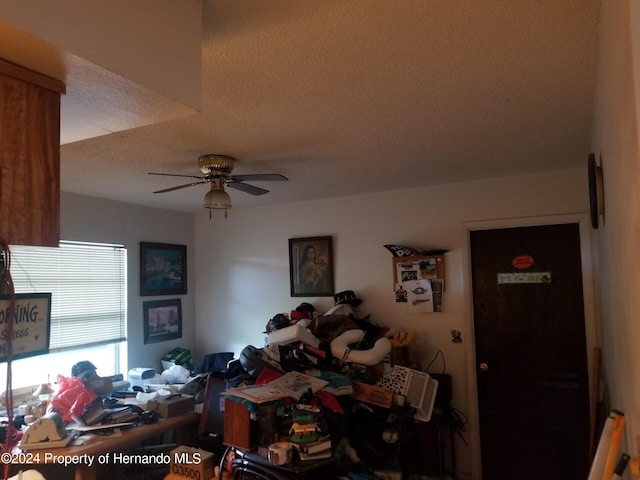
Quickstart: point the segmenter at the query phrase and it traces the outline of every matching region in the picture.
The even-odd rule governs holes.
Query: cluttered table
[[[155,423],[119,429],[110,435],[92,435],[89,441],[81,445],[72,445],[56,448],[41,448],[25,451],[16,448],[11,454],[11,458],[5,458],[9,453],[3,454],[3,463],[10,463],[28,468],[33,468],[37,465],[48,464],[56,464],[75,469],[75,480],[95,480],[97,467],[101,465],[121,465],[133,463],[136,459],[119,452],[128,447],[142,441],[169,431],[174,431],[176,445],[189,445],[193,440],[201,415],[197,413],[187,413],[166,419],[160,419]]]

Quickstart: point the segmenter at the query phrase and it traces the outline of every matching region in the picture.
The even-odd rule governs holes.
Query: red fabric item
[[[323,390],[319,390],[314,394],[320,401],[323,406],[334,412],[341,414],[345,412],[335,396],[328,392]]]
[[[390,328],[386,327],[381,327],[379,331],[377,333],[374,339],[375,340],[377,340],[383,337],[383,336],[387,336],[387,334],[390,330]]]
[[[297,321],[305,319],[309,319],[313,318],[311,312],[301,312],[297,310],[292,310],[290,313],[290,318],[296,321],[293,323],[297,323]]]
[[[256,385],[260,385],[264,384],[281,377],[283,374],[276,370],[272,369],[268,367],[264,367],[260,373],[259,373],[255,383]]]

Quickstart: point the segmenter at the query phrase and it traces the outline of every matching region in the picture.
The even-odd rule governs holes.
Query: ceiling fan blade
[[[253,195],[262,195],[267,193],[270,191],[265,189],[241,182],[237,182],[232,179],[226,183],[227,186]]]
[[[201,184],[210,182],[208,181],[210,180],[201,180],[203,181],[193,182],[173,187],[157,191],[152,192],[154,193],[163,193],[172,191],[184,188]],[[200,177],[196,177],[194,178],[198,178]]]
[[[233,180],[238,181],[286,181],[289,179],[283,175],[277,174],[247,174],[245,175],[236,175],[229,177]]]
[[[149,175],[159,175],[166,176],[181,177],[190,178],[201,179],[205,179],[205,177],[201,176],[188,175],[174,174],[164,173],[148,172]]]

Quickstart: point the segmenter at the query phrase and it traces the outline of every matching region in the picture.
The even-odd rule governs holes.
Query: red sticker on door
[[[534,258],[528,255],[519,255],[512,260],[512,264],[515,268],[520,269],[524,269],[529,268],[534,265]]]

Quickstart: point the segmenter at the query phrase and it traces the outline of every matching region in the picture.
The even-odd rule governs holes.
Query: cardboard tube
[[[615,421],[611,414],[606,420],[601,435],[588,478],[588,480],[602,480],[610,445]]]

